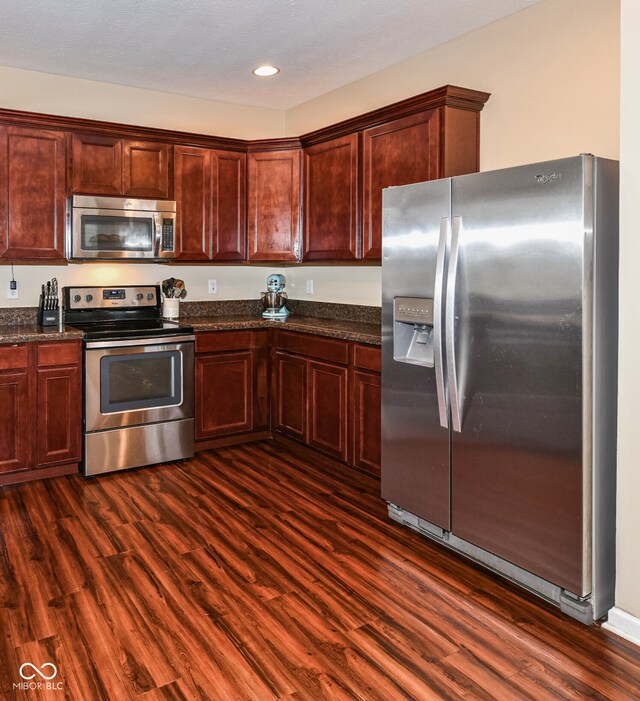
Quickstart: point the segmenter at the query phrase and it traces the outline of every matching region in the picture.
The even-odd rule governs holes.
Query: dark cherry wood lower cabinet
[[[10,346],[0,346],[0,485],[77,471],[81,456],[82,405],[81,346],[79,341],[21,344]]]
[[[352,462],[355,467],[376,476],[380,477],[381,459],[381,348],[356,344],[353,349],[352,398],[352,429],[353,455]]]
[[[195,383],[196,416],[195,437],[199,447],[206,447],[203,442],[235,435],[269,430],[268,391],[268,331],[221,331],[196,334]]]
[[[40,467],[53,464],[78,462],[81,458],[82,391],[82,358],[80,341],[64,343],[40,343],[35,346],[37,374],[36,399],[37,408],[36,417],[36,465]]]
[[[29,419],[28,392],[28,377],[27,368],[0,371],[0,475],[10,472],[28,469],[29,465],[30,423]]]
[[[252,430],[253,426],[252,395],[252,352],[248,350],[214,354],[208,354],[195,358],[196,386],[200,388],[197,401],[198,407],[198,421],[196,427],[196,439],[205,438]]]
[[[348,444],[347,439],[348,419],[347,412],[348,390],[348,368],[317,361],[309,361],[308,366],[308,427],[307,444],[344,462],[348,462]]]
[[[272,410],[272,427],[274,431],[295,439],[330,456],[376,476],[380,475],[380,348],[309,335],[277,330],[273,333]]]
[[[274,358],[274,381],[272,389],[273,425],[274,429],[306,443],[307,427],[307,360],[285,352],[276,351]]]
[[[381,374],[355,369],[353,375],[353,466],[380,477],[381,453]]]

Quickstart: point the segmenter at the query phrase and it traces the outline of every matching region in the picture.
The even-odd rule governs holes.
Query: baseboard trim
[[[0,487],[5,486],[24,483],[36,480],[78,473],[79,469],[78,463],[66,463],[64,464],[23,470],[19,472],[11,473],[0,475]]]
[[[608,620],[603,624],[603,628],[622,637],[640,647],[640,619],[618,607],[613,607],[608,614]]]
[[[218,438],[196,440],[194,448],[196,452],[243,444],[272,438],[274,434],[269,430],[262,430],[244,434],[240,434]]]

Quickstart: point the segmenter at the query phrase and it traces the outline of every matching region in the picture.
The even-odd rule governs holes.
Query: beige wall
[[[638,275],[640,260],[640,240],[637,229],[638,198],[640,194],[640,172],[638,165],[640,158],[640,86],[640,48],[637,31],[640,26],[640,4],[635,0],[622,0],[621,45],[622,67],[621,78],[621,220],[620,261],[620,315],[618,463],[617,562],[617,579],[616,606],[640,619],[640,510],[638,506],[640,495],[640,457],[638,449],[638,398],[640,394],[640,366],[638,362],[640,342],[640,316],[637,310],[637,301],[640,296],[640,279]]]
[[[277,110],[244,106],[110,84],[0,66],[0,106],[6,108],[101,120],[237,138],[270,138],[284,135],[284,112]]]
[[[289,135],[302,133],[448,83],[493,93],[481,115],[481,169],[485,170],[590,152],[607,157],[618,158],[619,86],[619,0],[547,0],[523,11],[290,110],[286,117],[286,130]]]

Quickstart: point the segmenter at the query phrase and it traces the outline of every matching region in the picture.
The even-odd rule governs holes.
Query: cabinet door
[[[438,177],[439,141],[439,120],[436,110],[431,110],[397,120],[363,131],[363,259],[381,259],[382,223],[382,188],[397,186],[429,180]]]
[[[300,240],[300,168],[301,152],[299,148],[291,151],[281,151],[249,154],[248,209],[248,235],[249,249],[248,258],[252,261],[295,261],[299,259]]]
[[[353,443],[354,447],[353,462],[354,466],[380,477],[381,451],[381,378],[379,374],[359,370],[355,370],[353,386]]]
[[[63,133],[59,132],[17,127],[0,128],[0,146],[2,153],[0,164],[2,192],[0,192],[2,223],[4,236],[0,247],[1,257],[13,259],[62,259],[64,254],[65,208],[66,204],[65,185],[65,138]]]
[[[37,368],[37,445],[36,466],[42,466],[56,463],[75,462],[80,461],[80,449],[82,417],[81,412],[81,373],[79,366]]]
[[[0,473],[27,469],[29,465],[30,432],[32,428],[29,423],[28,408],[28,374],[26,369],[0,372]]]
[[[74,194],[91,194],[113,196],[122,194],[122,140],[114,137],[74,134],[72,140],[72,188]]]
[[[170,177],[172,146],[168,144],[140,141],[133,141],[125,140],[123,144],[123,192],[125,196],[145,198],[168,198],[170,193]]]
[[[198,261],[211,259],[212,250],[211,227],[211,151],[207,149],[176,146],[174,151],[175,163],[174,189],[177,206],[177,224],[179,253],[177,260]]]
[[[212,154],[212,170],[213,214],[212,223],[213,259],[221,261],[243,261],[246,253],[246,154],[237,152],[214,150]]]
[[[201,439],[253,430],[253,398],[252,351],[245,351],[196,356],[195,365],[196,399],[196,421],[195,438]]]
[[[309,361],[308,392],[308,426],[307,443],[313,447],[346,462],[348,455],[347,430],[347,368],[315,361]]]
[[[278,351],[275,355],[275,362],[274,379],[275,389],[273,413],[274,428],[292,437],[302,441],[306,440],[307,431],[306,427],[307,405],[306,389],[307,385],[307,360]]]
[[[357,242],[358,222],[358,134],[353,134],[306,148],[304,152],[304,211],[303,260],[354,260],[359,257]]]

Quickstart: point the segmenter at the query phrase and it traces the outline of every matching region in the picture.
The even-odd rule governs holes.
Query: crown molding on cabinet
[[[256,140],[246,140],[103,121],[0,108],[0,123],[25,127],[26,126],[105,135],[110,134],[119,137],[217,149],[246,152],[287,150],[307,146],[383,123],[389,120],[402,117],[433,108],[447,106],[480,112],[491,94],[456,86],[446,85],[439,88],[423,93],[294,138],[280,138]]]

